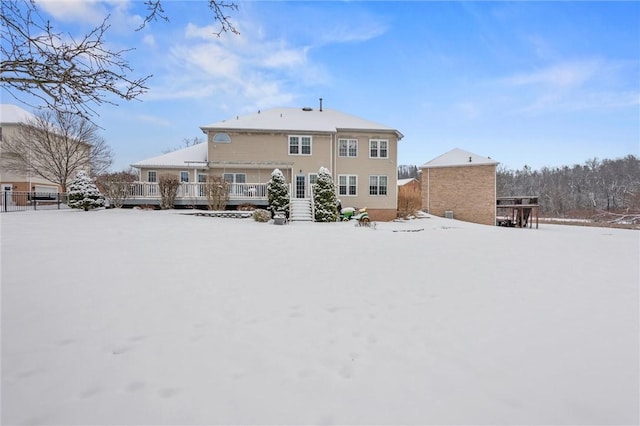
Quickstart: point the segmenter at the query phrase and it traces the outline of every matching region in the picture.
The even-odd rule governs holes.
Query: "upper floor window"
[[[231,143],[231,137],[226,133],[216,133],[213,138],[213,142],[218,143]]]
[[[387,176],[381,175],[383,176],[369,176],[369,195],[378,196],[382,196],[387,195],[388,184],[388,180]]]
[[[357,139],[339,139],[338,144],[339,145],[338,152],[339,157],[357,157],[358,151],[358,143]]]
[[[353,196],[357,195],[357,175],[338,175],[338,191],[341,196],[353,195]]]
[[[388,158],[388,140],[378,139],[371,139],[369,143],[370,151],[370,158]]]
[[[155,171],[148,171],[148,177],[147,181],[150,182],[154,183],[157,182],[157,172]]]
[[[312,140],[311,136],[289,136],[289,155],[312,155]]]
[[[180,182],[189,182],[189,175],[188,171],[181,171],[180,174]]]

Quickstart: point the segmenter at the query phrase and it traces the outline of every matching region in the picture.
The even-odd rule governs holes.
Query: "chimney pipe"
[[[323,110],[322,105],[323,99],[321,98],[319,98],[320,106],[319,110],[320,110],[321,113]]]

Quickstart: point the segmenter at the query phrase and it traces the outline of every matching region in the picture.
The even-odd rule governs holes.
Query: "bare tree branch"
[[[0,83],[17,101],[35,108],[46,108],[61,112],[68,111],[87,119],[97,114],[94,108],[105,103],[115,105],[117,100],[130,100],[137,99],[148,90],[147,81],[153,76],[131,77],[133,70],[124,56],[133,49],[111,50],[106,45],[105,38],[110,28],[108,15],[101,24],[79,38],[55,30],[52,24],[40,15],[34,0],[2,0],[2,13],[0,17],[2,28]],[[239,34],[225,11],[239,9],[236,4],[223,1],[209,0],[208,4],[214,15],[214,20],[221,24],[217,36],[225,32]],[[168,21],[161,0],[145,0],[148,13],[138,30],[151,21],[161,20]]]

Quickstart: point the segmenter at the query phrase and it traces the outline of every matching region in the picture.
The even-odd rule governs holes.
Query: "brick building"
[[[456,148],[428,162],[421,166],[422,204],[422,209],[436,216],[449,217],[465,221],[490,225],[496,225],[496,170],[498,162],[488,157],[484,157]]]

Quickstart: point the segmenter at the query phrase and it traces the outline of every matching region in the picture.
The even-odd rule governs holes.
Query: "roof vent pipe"
[[[323,110],[322,104],[323,100],[322,98],[319,98],[319,109],[321,113]]]

